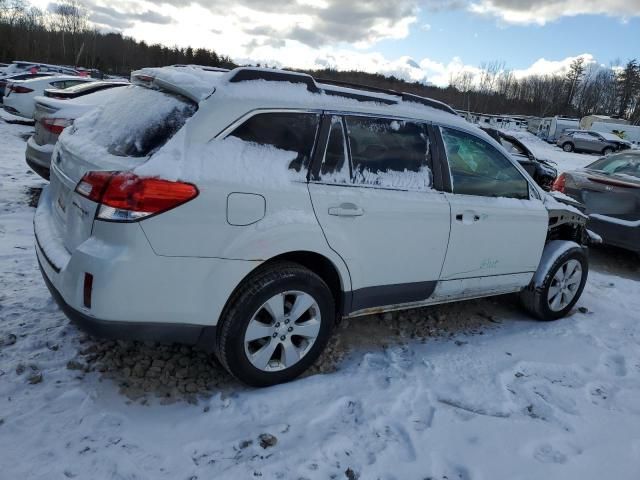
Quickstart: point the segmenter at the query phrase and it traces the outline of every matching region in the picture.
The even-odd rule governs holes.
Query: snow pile
[[[306,171],[299,172],[290,168],[291,162],[297,158],[297,152],[285,151],[272,146],[262,145],[244,141],[232,136],[222,139],[215,139],[204,145],[193,145],[187,141],[187,130],[183,129],[146,163],[136,169],[135,174],[147,176],[156,176],[170,180],[197,181],[218,180],[228,182],[236,182],[255,185],[285,185],[293,180],[306,181]]]

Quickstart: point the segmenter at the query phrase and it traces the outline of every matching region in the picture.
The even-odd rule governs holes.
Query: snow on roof
[[[146,68],[133,72],[131,76],[132,82],[149,86],[170,87],[194,100],[201,102],[215,91],[218,98],[250,99],[263,101],[273,108],[282,107],[297,107],[301,108],[347,110],[429,120],[435,120],[469,130],[470,124],[455,114],[433,107],[410,101],[403,101],[399,95],[388,94],[320,83],[315,84],[319,89],[315,92],[310,91],[305,83],[293,83],[279,80],[275,81],[262,79],[238,81],[231,81],[241,68],[229,71],[213,71],[194,66],[172,66],[170,67]],[[337,92],[359,96],[370,97],[371,101],[358,100],[339,95],[332,95],[326,92]],[[305,74],[293,72],[285,72],[293,77],[312,78]],[[272,69],[262,69],[252,68],[251,71],[270,73],[279,72]]]

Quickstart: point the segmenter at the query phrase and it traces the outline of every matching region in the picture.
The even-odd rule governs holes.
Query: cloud
[[[111,7],[93,4],[87,6],[89,13],[89,20],[96,24],[109,29],[122,30],[133,27],[136,23],[140,22],[161,25],[166,25],[172,23],[173,19],[154,10],[130,11],[121,11]]]
[[[199,7],[211,15],[226,18],[228,22],[235,23],[247,34],[266,36],[280,40],[294,40],[314,47],[349,43],[362,47],[371,45],[383,39],[392,38],[404,38],[409,35],[409,26],[416,21],[419,8],[418,0],[369,0],[361,2],[353,2],[341,0],[167,0],[161,3],[163,9],[174,7],[181,10]],[[145,21],[139,15],[140,4],[157,5],[149,2],[139,2],[131,0],[118,0],[119,10],[114,10],[111,3],[108,7],[91,7],[93,14],[103,24],[109,16],[111,24],[121,26],[127,21],[121,15],[133,13],[129,21]]]
[[[475,13],[494,16],[508,23],[517,24],[537,24],[542,25],[560,18],[568,16],[575,16],[583,14],[604,15],[626,19],[630,17],[640,16],[640,0],[477,0],[470,3],[468,7],[470,11]]]
[[[569,57],[559,60],[548,60],[544,58],[539,59],[526,69],[513,70],[513,73],[516,78],[521,78],[536,75],[544,76],[545,75],[563,75],[568,72],[569,69],[572,62],[580,58],[584,59],[584,64],[586,68],[592,67],[598,67],[599,65],[594,56],[588,53],[586,53],[573,57]]]

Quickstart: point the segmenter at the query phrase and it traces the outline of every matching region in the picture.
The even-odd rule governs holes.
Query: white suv
[[[579,299],[587,278],[585,216],[545,194],[499,144],[440,102],[402,93],[370,91],[318,82],[306,75],[282,71],[245,68],[220,73],[185,67],[142,70],[131,75],[134,85],[120,88],[113,100],[82,117],[64,131],[53,155],[50,185],[44,190],[35,217],[36,251],[46,284],[69,317],[97,336],[194,343],[213,350],[228,371],[242,381],[260,387],[290,380],[308,368],[323,350],[336,322],[341,318],[521,291],[526,308],[541,320],[562,318]]]

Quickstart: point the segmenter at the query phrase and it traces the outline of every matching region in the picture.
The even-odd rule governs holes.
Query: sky
[[[583,57],[588,66],[607,66],[640,56],[640,0],[364,0],[358,1],[336,0],[168,0],[161,2],[122,0],[85,0],[91,22],[101,29],[115,31],[152,43],[211,48],[234,59],[237,63],[299,68],[332,68],[365,70],[443,86],[454,76],[465,71],[475,72],[485,63],[499,61],[518,76],[562,73],[576,57]],[[34,0],[34,4],[42,8],[52,8],[48,0]]]

